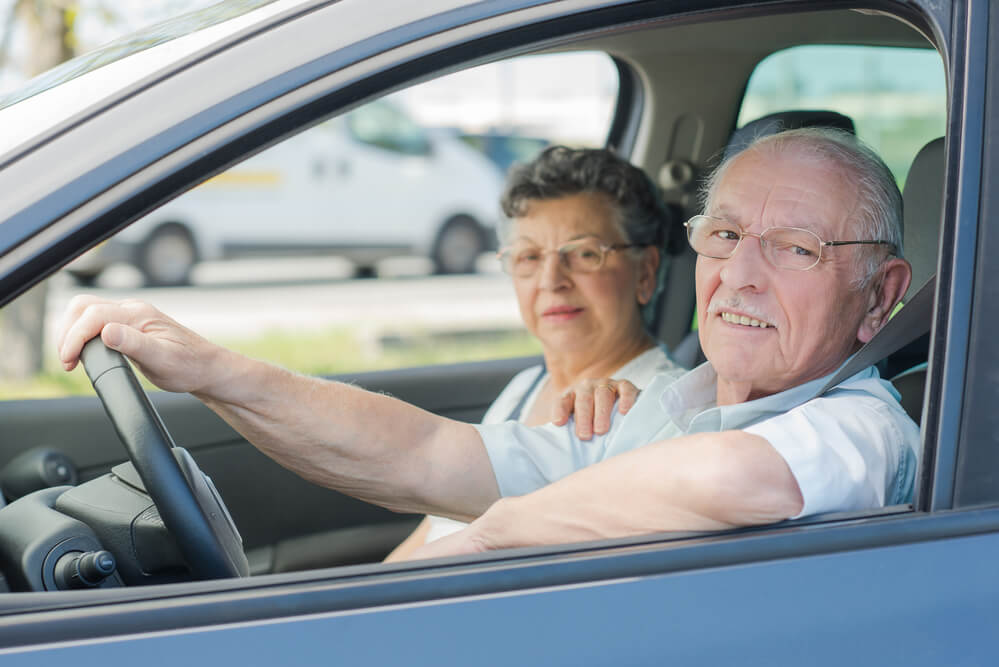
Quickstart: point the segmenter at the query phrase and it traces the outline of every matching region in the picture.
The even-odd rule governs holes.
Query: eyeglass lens
[[[590,272],[598,270],[603,264],[606,252],[596,240],[585,240],[565,245],[554,251],[547,251],[535,246],[520,246],[512,248],[501,255],[504,270],[513,275],[521,277],[527,277],[535,274],[543,264],[545,256],[551,252],[557,252],[562,265],[571,272]]]
[[[796,270],[806,270],[811,268],[819,261],[822,245],[820,238],[808,230],[784,227],[770,227],[760,235],[761,249],[765,258],[775,267]],[[695,216],[688,224],[688,238],[692,248],[699,254],[714,258],[725,259],[731,257],[743,237],[755,235],[745,233],[739,226],[727,220],[705,216]]]

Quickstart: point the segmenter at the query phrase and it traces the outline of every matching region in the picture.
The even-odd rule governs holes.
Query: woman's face
[[[614,220],[612,206],[603,194],[582,193],[555,199],[530,201],[524,215],[514,221],[510,247],[515,250],[537,249],[543,258],[533,276],[512,276],[522,317],[528,329],[542,342],[546,356],[581,355],[585,358],[613,358],[622,348],[642,336],[643,329],[639,306],[648,302],[654,292],[658,253],[654,248],[616,250],[608,252],[601,268],[591,273],[572,272],[560,259],[556,249],[579,239],[593,238],[605,245],[621,244],[629,242]]]

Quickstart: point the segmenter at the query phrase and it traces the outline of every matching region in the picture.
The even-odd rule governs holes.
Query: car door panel
[[[248,581],[214,583],[204,595],[178,599],[161,588],[137,599],[133,590],[107,592],[98,616],[93,607],[51,610],[0,621],[0,646],[21,645],[16,653],[0,653],[5,665],[53,664],[62,657],[84,664],[122,664],[131,656],[201,656],[224,649],[227,662],[309,664],[333,650],[346,662],[441,664],[518,664],[526,659],[537,664],[618,664],[660,664],[674,657],[679,664],[842,664],[971,665],[990,664],[997,610],[990,602],[999,592],[999,581],[989,560],[976,557],[999,547],[996,533],[976,534],[956,516],[946,519],[910,516],[883,521],[885,536],[827,552],[828,544],[810,552],[799,548],[809,528],[767,530],[757,538],[755,549],[735,535],[710,538],[703,544],[645,538],[648,543],[560,558],[554,554],[521,559],[517,579],[510,579],[507,561],[494,555],[461,568],[417,571],[362,568],[326,573],[321,585],[304,591],[294,575],[267,579],[268,588],[253,588]],[[995,527],[995,510],[981,512],[977,518]],[[287,618],[288,606],[298,612]]]

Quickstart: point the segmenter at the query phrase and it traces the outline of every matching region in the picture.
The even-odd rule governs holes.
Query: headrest
[[[904,236],[904,256],[912,264],[913,277],[906,297],[906,301],[936,272],[937,266],[938,243],[942,213],[945,163],[944,150],[944,138],[940,137],[926,144],[915,157],[909,170],[903,190]]]
[[[808,127],[829,127],[855,133],[855,126],[851,118],[837,112],[826,110],[790,110],[773,113],[751,121],[732,133],[724,155],[725,159],[745,148],[756,139],[786,130]]]

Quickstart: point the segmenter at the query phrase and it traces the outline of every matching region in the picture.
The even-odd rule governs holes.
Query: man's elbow
[[[783,458],[766,440],[758,436],[749,436],[755,439],[748,447],[746,442],[735,443],[722,454],[721,477],[718,481],[719,487],[730,490],[724,503],[719,508],[720,520],[733,526],[758,525],[777,522],[799,515],[804,506],[804,500],[799,486],[791,470]]]

